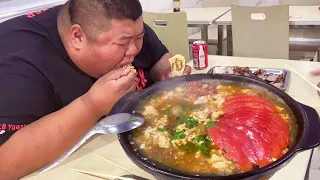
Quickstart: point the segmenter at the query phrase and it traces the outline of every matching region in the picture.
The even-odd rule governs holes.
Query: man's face
[[[137,21],[127,20],[112,20],[110,24],[110,28],[108,31],[104,32],[97,36],[95,42],[91,42],[87,41],[83,44],[82,53],[83,57],[85,57],[83,60],[87,61],[85,68],[91,72],[95,72],[97,74],[98,78],[111,71],[119,68],[124,65],[129,64],[133,62],[134,58],[140,51],[142,47],[144,33],[143,20],[141,16]]]

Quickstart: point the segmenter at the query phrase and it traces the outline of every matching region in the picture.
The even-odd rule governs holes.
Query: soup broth
[[[295,141],[297,134],[297,125],[296,120],[293,114],[283,101],[274,95],[269,93],[264,89],[255,86],[243,84],[237,84],[226,82],[220,83],[214,81],[206,82],[195,82],[189,82],[173,89],[162,92],[145,100],[145,103],[135,111],[142,113],[145,117],[145,124],[137,129],[133,133],[133,140],[137,147],[146,154],[149,158],[162,163],[172,168],[192,173],[203,174],[230,175],[245,172],[271,163],[284,155]],[[270,103],[275,110],[273,115],[267,115],[281,120],[288,128],[289,140],[285,142],[285,138],[277,145],[278,138],[285,137],[286,130],[276,139],[272,139],[273,135],[277,135],[272,126],[267,126],[258,124],[259,120],[246,120],[247,114],[241,120],[240,116],[248,112],[248,109],[255,111],[260,115],[263,110],[259,109],[265,101]],[[232,97],[242,98],[245,97],[248,99],[240,99],[241,104]],[[232,110],[246,108],[242,112]],[[262,153],[256,149],[266,149]],[[265,154],[269,154],[270,158],[263,157]],[[231,122],[236,117],[237,121]],[[259,128],[264,132],[266,133],[259,132]],[[230,118],[233,112],[234,118]],[[236,138],[238,141],[231,141]],[[253,132],[253,136],[248,134]],[[249,163],[244,162],[246,159]],[[275,119],[274,123],[278,123]],[[247,128],[246,132],[243,128]]]

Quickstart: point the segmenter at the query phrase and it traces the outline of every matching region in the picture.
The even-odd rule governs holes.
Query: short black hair
[[[99,33],[96,31],[100,31],[108,27],[110,20],[125,20],[127,19],[135,21],[142,16],[142,7],[139,0],[69,0],[68,4],[68,10],[71,24],[77,24],[81,25],[84,30],[89,36]]]

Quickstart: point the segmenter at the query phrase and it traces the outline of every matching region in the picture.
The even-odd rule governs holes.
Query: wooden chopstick
[[[284,65],[288,68],[295,74],[301,78],[308,83],[318,91],[320,91],[320,88],[318,87],[308,80],[294,69],[288,65],[286,64]]]
[[[136,174],[132,172],[117,164],[101,156],[97,154],[93,154],[96,156],[104,160],[104,161],[108,161],[107,162],[112,164],[125,171],[133,175],[137,175]]]
[[[128,180],[133,180],[135,179],[122,177],[118,176],[115,176],[104,174],[91,172],[77,169],[71,169],[71,171],[72,171],[88,175],[100,178],[106,179],[108,180],[113,179]]]

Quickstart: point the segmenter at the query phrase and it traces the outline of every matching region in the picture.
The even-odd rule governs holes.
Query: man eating
[[[0,160],[0,180],[18,179],[43,167],[56,159],[75,144],[102,116],[106,115],[115,103],[126,93],[133,90],[146,88],[157,82],[171,77],[171,68],[168,60],[171,55],[152,30],[143,22],[141,5],[138,0],[70,0],[65,5],[43,10],[9,20],[0,24]],[[136,70],[136,74],[128,68],[120,68],[132,64]],[[190,74],[191,68],[187,65],[183,74]]]

